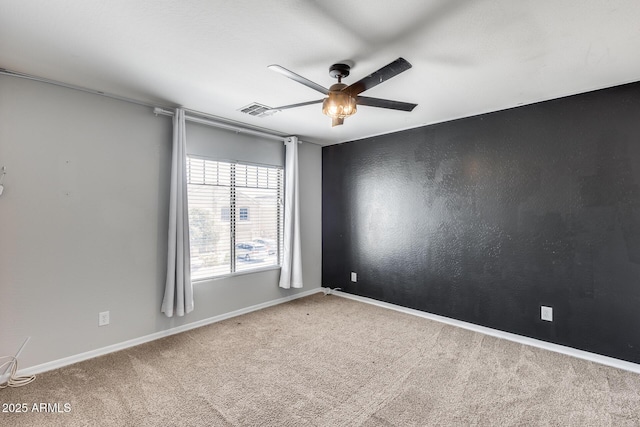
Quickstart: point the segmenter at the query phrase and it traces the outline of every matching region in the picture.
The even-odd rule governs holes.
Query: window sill
[[[214,281],[231,278],[233,277],[240,276],[268,271],[275,270],[280,270],[281,266],[270,266],[261,268],[246,270],[224,275],[208,277],[204,278],[194,279],[192,281],[193,284],[199,284],[205,282]]]

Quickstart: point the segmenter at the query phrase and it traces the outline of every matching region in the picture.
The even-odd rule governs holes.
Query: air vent
[[[254,102],[250,104],[239,109],[238,111],[254,116],[260,117],[264,117],[269,116],[275,114],[278,110],[272,110],[271,107]]]

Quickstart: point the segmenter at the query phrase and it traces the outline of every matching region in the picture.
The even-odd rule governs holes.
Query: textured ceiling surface
[[[164,106],[180,105],[218,117],[288,134],[296,134],[308,142],[331,144],[497,110],[640,80],[640,0],[466,0],[406,0],[391,2],[387,0],[281,0],[277,1],[169,0],[0,0],[0,67]],[[413,64],[411,69],[361,94],[419,104],[411,113],[362,106],[343,125],[333,128],[318,104],[282,111],[268,117],[252,117],[238,110],[252,101],[272,107],[319,99],[322,95],[266,68],[277,63],[327,88],[336,81],[327,74],[330,64],[348,60],[354,65],[345,83],[352,83],[401,56]]]

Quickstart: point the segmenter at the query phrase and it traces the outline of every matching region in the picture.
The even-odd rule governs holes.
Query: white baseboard
[[[523,336],[494,329],[437,315],[384,302],[373,299],[326,288],[322,288],[325,294],[330,294],[370,304],[389,309],[451,325],[499,338],[563,354],[636,373],[640,373],[640,364],[630,362],[577,349]]]
[[[425,312],[396,305],[327,288],[316,288],[311,290],[248,307],[159,332],[87,352],[19,370],[15,375],[20,376],[27,376],[41,373],[128,348],[179,333],[248,313],[321,292],[366,303],[420,317],[459,327],[491,336],[563,354],[617,368],[633,372],[640,373],[640,365],[633,363],[552,343],[502,331]]]
[[[173,328],[97,349],[45,363],[21,369],[16,374],[16,376],[26,376],[38,374],[63,367],[86,360],[118,351],[172,335],[228,319],[262,309],[280,304],[311,295],[316,293],[323,292],[323,288],[315,288],[308,291],[297,293],[293,295],[251,306],[216,316]]]

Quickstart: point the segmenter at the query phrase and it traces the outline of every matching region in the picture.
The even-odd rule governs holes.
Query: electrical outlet
[[[541,319],[547,321],[552,322],[553,320],[553,308],[551,307],[545,306],[541,306]]]
[[[351,272],[351,281],[353,282],[357,282],[357,273],[355,272]]]
[[[100,312],[99,315],[99,322],[98,326],[105,326],[109,324],[110,322],[110,315],[109,311],[104,311],[106,312]]]

